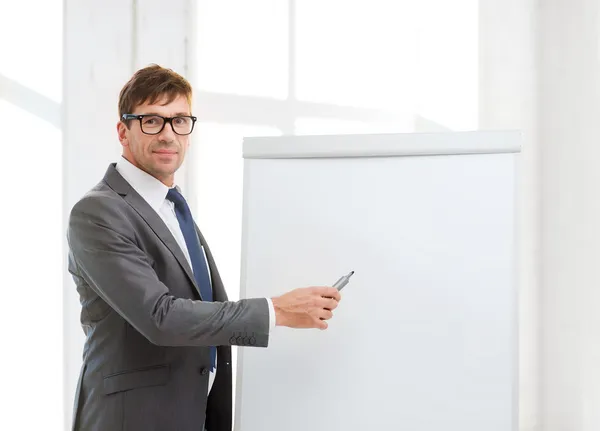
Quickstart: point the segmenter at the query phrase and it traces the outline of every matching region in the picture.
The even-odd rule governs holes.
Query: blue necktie
[[[195,279],[200,289],[202,300],[211,302],[213,300],[211,284],[208,270],[205,258],[198,237],[190,209],[184,198],[174,187],[168,190],[167,199],[174,203],[176,216],[183,234],[190,258]],[[213,371],[215,366],[216,348],[213,346],[210,347],[211,365],[211,371]]]

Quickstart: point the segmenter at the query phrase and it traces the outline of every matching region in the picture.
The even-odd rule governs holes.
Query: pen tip
[[[354,271],[352,271],[351,270],[350,275],[353,275],[354,273]]]

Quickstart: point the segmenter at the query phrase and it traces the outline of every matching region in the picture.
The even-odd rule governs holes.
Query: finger
[[[332,318],[333,316],[333,312],[329,310],[325,309],[320,309],[319,311],[318,309],[317,315],[320,319],[324,320],[328,320]]]
[[[334,299],[322,297],[317,300],[317,305],[318,307],[324,309],[333,310],[338,307],[338,302]]]
[[[314,321],[315,328],[319,329],[324,330],[328,328],[328,324],[325,320],[321,320],[317,318]]]
[[[313,291],[314,291],[314,293],[324,297],[332,298],[338,301],[341,300],[341,295],[339,291],[335,288],[333,287],[324,286],[320,286],[322,287],[315,287]]]

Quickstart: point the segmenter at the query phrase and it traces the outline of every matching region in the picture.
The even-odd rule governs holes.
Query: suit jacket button
[[[199,371],[202,376],[203,374],[203,376],[208,374],[208,369],[204,367],[201,367]]]

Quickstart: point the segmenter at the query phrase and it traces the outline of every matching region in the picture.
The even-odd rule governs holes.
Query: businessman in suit
[[[274,298],[252,298],[229,302],[209,247],[195,222],[181,190],[174,182],[174,174],[183,162],[196,119],[191,114],[192,89],[185,79],[171,70],[153,64],[136,72],[120,91],[117,133],[123,150],[121,159],[109,165],[104,178],[75,205],[70,214],[67,236],[69,245],[68,264],[80,297],[82,326],[86,336],[82,366],[75,396],[73,429],[85,431],[232,431],[231,345],[267,347],[275,326],[325,329],[341,298],[337,290],[331,287],[312,287],[298,288]]]

